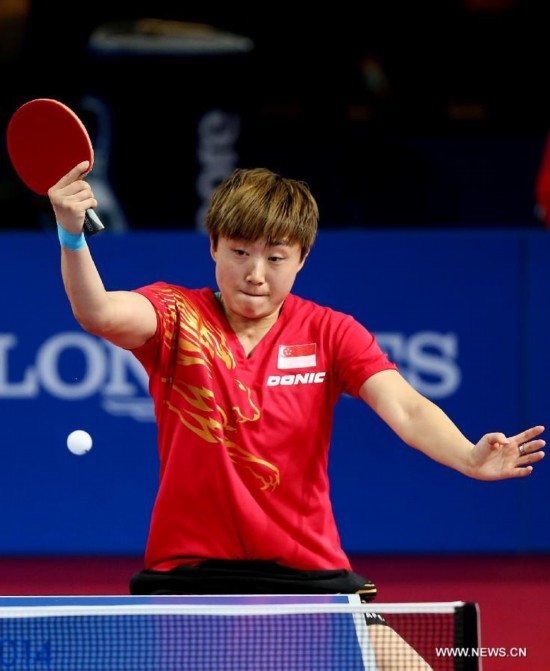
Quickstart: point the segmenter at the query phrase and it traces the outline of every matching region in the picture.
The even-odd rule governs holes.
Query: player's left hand
[[[470,456],[472,469],[471,473],[472,477],[482,480],[499,480],[503,479],[529,476],[533,470],[533,465],[541,461],[545,455],[541,450],[546,444],[544,440],[537,437],[544,432],[544,426],[535,426],[509,438],[502,433],[491,433],[484,435],[474,447]]]

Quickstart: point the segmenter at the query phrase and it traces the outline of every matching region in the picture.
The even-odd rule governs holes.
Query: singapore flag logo
[[[308,343],[310,344],[286,345],[279,345],[278,354],[278,361],[277,365],[278,369],[286,369],[307,368],[316,367],[316,343]]]

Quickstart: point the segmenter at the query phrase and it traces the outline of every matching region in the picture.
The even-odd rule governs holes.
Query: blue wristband
[[[72,250],[77,250],[81,248],[87,244],[83,231],[79,234],[74,234],[67,231],[57,222],[58,235],[61,246],[67,249]]]

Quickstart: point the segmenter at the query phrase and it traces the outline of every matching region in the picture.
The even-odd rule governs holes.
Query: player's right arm
[[[123,348],[132,349],[145,343],[155,333],[157,324],[155,311],[151,303],[142,295],[128,291],[107,291],[87,246],[85,245],[79,249],[73,251],[62,246],[61,268],[64,285],[75,317],[84,330],[103,338]],[[58,223],[68,232],[77,235],[82,232],[86,209],[96,207],[97,203],[89,184],[82,179],[88,166],[87,161],[78,165],[49,190],[48,194]]]

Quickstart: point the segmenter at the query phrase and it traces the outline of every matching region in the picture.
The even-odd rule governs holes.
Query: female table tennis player
[[[90,187],[82,177],[89,164],[80,163],[48,191],[59,227],[64,285],[75,316],[84,329],[134,353],[148,372],[157,416],[160,479],[145,556],[145,569],[131,579],[130,589],[133,594],[278,593],[359,593],[366,602],[377,594],[371,581],[354,573],[341,546],[329,498],[327,460],[334,404],[342,392],[361,398],[408,445],[469,477],[484,480],[527,477],[543,456],[542,426],[531,427],[512,436],[493,431],[473,444],[440,408],[416,391],[381,350],[372,334],[352,317],[304,300],[291,292],[296,277],[306,260],[317,233],[318,207],[307,186],[264,169],[237,170],[215,190],[206,218],[218,289],[190,289],[160,282],[131,291],[106,291],[82,232],[85,210],[98,206]],[[369,620],[376,649],[379,639],[396,634],[374,617]],[[395,668],[379,653],[380,668]],[[419,658],[407,668],[427,668]]]

